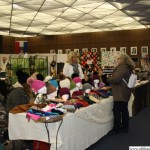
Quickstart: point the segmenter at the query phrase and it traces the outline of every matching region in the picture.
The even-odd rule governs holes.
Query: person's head
[[[43,81],[44,80],[44,76],[40,73],[39,72],[36,76],[37,80],[39,80]]]
[[[135,67],[135,65],[133,61],[127,54],[123,53],[121,54],[117,57],[117,65],[124,64],[126,64],[132,69],[136,68]]]
[[[87,69],[85,70],[89,69],[89,65],[87,63],[84,67],[84,69]]]
[[[3,55],[2,60],[4,64],[7,60],[7,57],[5,56],[4,57]]]
[[[103,69],[101,67],[98,71],[99,75],[102,75],[103,73]]]
[[[74,77],[79,77],[79,75],[75,73],[74,72],[71,76],[72,79],[76,78]]]
[[[17,70],[16,74],[18,81],[21,85],[23,85],[27,83],[27,79],[30,77],[28,73],[24,72],[21,70]]]
[[[67,59],[67,63],[71,64],[74,63],[78,63],[79,62],[78,53],[73,51],[72,51],[68,54]]]

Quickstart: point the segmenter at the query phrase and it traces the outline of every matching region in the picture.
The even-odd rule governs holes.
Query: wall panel
[[[75,34],[61,35],[41,36],[25,38],[16,38],[12,37],[2,36],[2,47],[1,51],[3,51],[3,53],[14,53],[15,51],[15,40],[24,40],[28,41],[28,53],[49,53],[51,49],[55,49],[57,53],[58,48],[59,49],[63,49],[63,52],[65,52],[65,49],[79,49],[86,48],[90,49],[92,48],[96,48],[100,51],[100,48],[104,47],[108,49],[109,51],[110,47],[116,47],[118,51],[119,49],[120,51],[120,47],[127,47],[127,54],[130,54],[130,47],[135,46],[138,48],[138,57],[140,57],[141,53],[141,46],[149,46],[149,50],[150,48],[150,29],[142,29],[138,30],[134,30],[114,31],[99,32],[93,33],[81,33]]]

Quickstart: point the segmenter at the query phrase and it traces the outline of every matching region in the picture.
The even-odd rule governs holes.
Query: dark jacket
[[[29,103],[29,98],[26,94],[23,88],[24,87],[16,87],[18,88],[14,88],[10,93],[7,100],[6,105],[6,111],[8,112],[13,108],[18,105],[26,104]]]
[[[114,101],[125,101],[125,102],[129,101],[131,93],[131,89],[129,89],[122,79],[125,79],[127,82],[128,83],[132,70],[129,66],[125,64],[120,64],[122,65],[118,65],[115,69],[112,75],[113,76],[108,77],[107,81],[108,79],[108,83],[109,81],[112,85],[112,89],[113,97]]]

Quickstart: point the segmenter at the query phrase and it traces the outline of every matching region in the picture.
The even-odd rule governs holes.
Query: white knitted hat
[[[60,81],[59,84],[61,88],[66,88],[70,89],[70,80],[68,78],[64,78],[66,79]]]

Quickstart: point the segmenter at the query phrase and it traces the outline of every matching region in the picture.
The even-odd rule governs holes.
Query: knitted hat
[[[47,76],[44,80],[44,82],[47,82],[53,78],[51,76]]]
[[[61,88],[66,88],[70,89],[70,80],[68,78],[64,78],[66,79],[59,81],[59,84]]]
[[[46,88],[47,86],[47,94],[50,94],[56,91],[56,87],[50,84],[47,84]],[[49,83],[49,82],[48,81],[48,83]]]
[[[92,79],[93,77],[93,80],[99,80],[100,79],[98,75],[93,75]]]
[[[92,86],[88,83],[85,83],[82,88],[82,89],[85,93],[85,90],[89,89],[92,90]]]
[[[47,81],[56,88],[58,87],[58,82],[54,79],[50,79],[52,80]]]
[[[28,78],[30,77],[28,73],[24,72],[21,70],[17,70],[16,74],[17,76],[18,81],[21,85],[22,84],[26,83]]]
[[[68,94],[70,97],[70,90],[69,89],[64,87],[65,88],[61,88],[59,91],[59,93],[60,97],[61,97],[66,94]]]
[[[83,91],[79,90],[78,91],[74,91],[72,94],[72,97],[83,96],[84,92],[83,94]]]
[[[74,89],[76,86],[76,85],[72,80],[70,83],[70,90]]]
[[[40,80],[36,80],[32,77],[30,77],[27,79],[27,83],[30,85],[34,92],[38,93],[39,90],[45,86],[45,83],[44,82]]]
[[[31,88],[35,91],[33,92],[37,92],[46,85],[45,84],[43,81],[39,80],[36,80],[32,83]]]
[[[82,83],[82,79],[79,77],[75,77],[74,79],[73,77],[73,82],[78,83]]]

